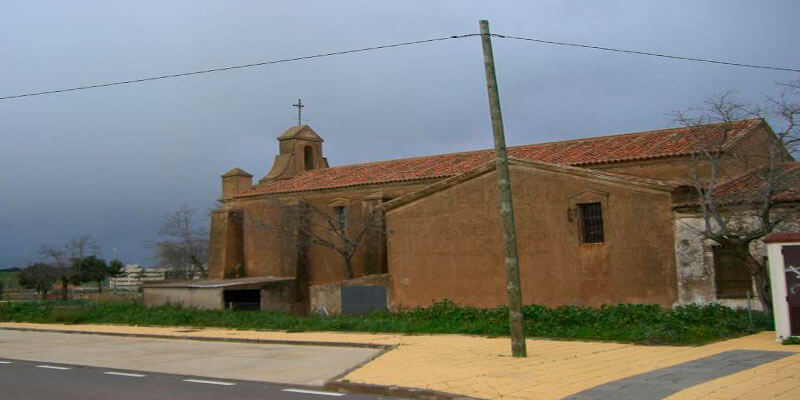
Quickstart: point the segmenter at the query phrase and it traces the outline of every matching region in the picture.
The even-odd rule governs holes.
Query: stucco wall
[[[209,279],[223,279],[238,278],[247,276],[244,270],[244,257],[242,245],[243,234],[241,213],[237,210],[225,209],[212,211],[211,218],[209,249]]]
[[[223,309],[223,304],[222,289],[218,288],[176,288],[154,287],[143,287],[143,302],[145,307],[149,307],[167,305],[177,305],[202,309]]]
[[[221,276],[226,265],[223,261],[224,250],[239,246],[242,250],[243,276],[298,276],[298,284],[301,288],[310,284],[321,284],[346,279],[344,262],[335,251],[319,246],[311,246],[306,253],[306,277],[299,276],[299,268],[302,260],[298,258],[299,250],[293,239],[273,232],[276,222],[290,224],[295,223],[284,216],[277,205],[282,202],[289,202],[301,199],[321,209],[329,209],[332,213],[332,206],[347,205],[350,217],[349,225],[356,229],[361,225],[363,216],[372,208],[387,200],[418,190],[434,182],[433,181],[378,185],[360,188],[348,188],[277,195],[251,199],[239,199],[225,202],[222,210],[236,210],[242,213],[242,229],[241,238],[232,234],[224,235],[235,220],[216,215],[228,215],[218,210],[212,219],[209,277]],[[386,273],[385,238],[380,235],[368,235],[361,249],[353,258],[355,276]]]
[[[733,307],[747,307],[746,299],[718,299],[716,293],[714,267],[713,247],[716,243],[711,240],[704,239],[700,233],[704,228],[704,221],[701,213],[694,210],[684,210],[676,210],[674,221],[676,234],[674,243],[678,286],[678,304],[701,304],[718,303]],[[776,228],[775,232],[800,232],[800,216],[796,215],[787,220]],[[766,247],[761,239],[752,242],[750,248],[753,255],[759,259],[766,256]],[[758,221],[755,216],[741,220],[745,223],[752,225]],[[758,299],[753,299],[752,303],[753,309],[762,309]]]
[[[670,306],[676,298],[671,201],[670,192],[512,165],[511,172],[521,268],[521,283],[524,303],[549,305],[580,304],[593,306],[612,303],[654,303]],[[495,172],[491,172],[389,211],[387,216],[389,259],[389,272],[392,277],[393,308],[424,306],[440,300],[449,299],[463,305],[494,308],[505,303],[503,252],[498,212],[498,194]],[[605,236],[605,243],[585,244],[580,243],[577,218],[569,219],[569,209],[584,201],[601,201],[603,205]]]

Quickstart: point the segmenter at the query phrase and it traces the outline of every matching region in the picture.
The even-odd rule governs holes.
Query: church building
[[[449,299],[459,305],[490,308],[505,304],[502,237],[498,212],[498,195],[493,149],[331,167],[324,155],[323,138],[308,125],[291,127],[277,138],[279,152],[268,171],[256,183],[249,173],[235,167],[223,175],[220,207],[212,213],[208,281],[196,282],[192,296],[169,294],[178,286],[151,288],[151,304],[179,299],[208,308],[235,308],[237,304],[252,304],[256,309],[329,314],[387,307],[396,311]],[[633,303],[658,304],[667,307],[677,304],[719,302],[737,305],[741,298],[723,295],[729,282],[716,279],[712,245],[683,227],[684,221],[698,218],[688,205],[694,190],[687,186],[692,169],[691,155],[699,143],[718,142],[724,150],[748,155],[775,137],[763,119],[737,121],[723,138],[714,125],[693,129],[677,128],[509,147],[510,170],[517,229],[523,303],[552,306]],[[298,233],[298,215],[285,207],[302,203],[330,216],[331,227],[350,234],[359,233],[357,249],[349,266],[335,249],[285,232]],[[380,215],[379,231],[359,232],[375,215]],[[724,172],[730,180],[747,171],[731,167]],[[728,277],[746,288],[749,275]],[[707,175],[707,164],[694,169]]]

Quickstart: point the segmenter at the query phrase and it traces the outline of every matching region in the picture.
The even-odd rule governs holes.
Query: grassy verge
[[[20,287],[18,280],[19,271],[13,270],[0,270],[0,282],[6,290],[19,289]]]
[[[84,323],[167,326],[220,327],[251,330],[326,331],[340,331],[414,333],[451,333],[496,336],[508,336],[507,310],[502,308],[489,310],[459,307],[449,302],[441,302],[427,308],[418,308],[403,312],[381,312],[359,316],[304,317],[272,312],[236,312],[212,311],[170,307],[145,308],[133,301],[62,302],[22,302],[0,303],[0,321],[77,324]],[[762,314],[754,312],[754,324],[750,326],[747,312],[716,305],[679,307],[674,309],[664,309],[654,305],[622,305],[597,308],[568,306],[555,308],[528,306],[524,309],[528,336],[616,341],[653,344],[698,344],[768,329],[769,320]]]

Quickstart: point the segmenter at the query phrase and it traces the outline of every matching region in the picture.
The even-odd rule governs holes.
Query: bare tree
[[[68,287],[70,283],[76,284],[81,282],[81,271],[75,266],[80,264],[82,260],[89,256],[96,255],[100,252],[100,247],[90,234],[73,238],[60,245],[45,244],[40,247],[39,253],[42,258],[48,261],[49,265],[57,269],[59,273],[59,278],[62,288],[62,300],[68,299]]]
[[[95,241],[91,235],[85,235],[73,238],[67,241],[64,246],[71,259],[83,260],[86,257],[99,255],[101,251],[101,246]]]
[[[56,246],[48,244],[45,244],[40,247],[39,253],[43,259],[48,261],[49,265],[53,267],[58,272],[58,280],[60,280],[62,288],[62,300],[68,300],[68,287],[69,283],[73,282],[77,276],[78,272],[73,266],[69,259],[68,253],[63,245],[61,246]]]
[[[58,269],[49,265],[42,263],[35,263],[20,271],[19,278],[18,277],[20,285],[26,288],[34,289],[41,298],[45,297],[52,287],[60,278],[61,274]]]
[[[723,250],[737,259],[749,269],[764,311],[771,312],[772,308],[767,267],[763,259],[753,254],[754,241],[766,236],[791,217],[798,216],[800,205],[791,201],[797,197],[800,186],[800,168],[791,162],[800,142],[798,126],[800,115],[800,80],[780,84],[783,89],[779,96],[767,98],[765,106],[757,107],[737,101],[730,92],[710,97],[702,107],[674,113],[676,121],[693,133],[694,140],[692,156],[691,183],[703,220],[702,226],[695,229],[700,235],[717,243]],[[766,139],[737,152],[731,149],[730,142],[737,140],[746,118],[769,118],[773,125]]]
[[[273,204],[275,208],[279,210],[280,217],[275,220],[267,220],[260,218],[249,218],[250,225],[256,229],[274,234],[285,240],[292,240],[302,251],[314,246],[330,249],[339,255],[344,265],[344,272],[347,279],[354,279],[353,257],[364,246],[367,239],[370,235],[385,235],[384,219],[382,213],[375,211],[367,211],[361,217],[359,223],[353,224],[346,207],[334,207],[329,211],[303,200],[284,203],[276,200]]]
[[[208,254],[208,232],[206,228],[197,224],[197,215],[196,210],[183,203],[176,211],[166,214],[158,233],[167,239],[144,244],[153,250],[155,258],[162,264],[168,267],[176,274],[186,279],[193,279],[197,277],[207,277],[207,271],[206,265]]]

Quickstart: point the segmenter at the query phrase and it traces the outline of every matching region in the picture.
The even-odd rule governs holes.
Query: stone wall
[[[678,300],[675,304],[701,304],[718,303],[732,307],[747,307],[746,299],[717,299],[716,292],[714,268],[713,246],[717,244],[713,240],[704,239],[700,233],[704,226],[703,215],[695,210],[682,209],[675,212],[675,239],[674,243],[678,286]],[[778,226],[775,232],[800,232],[800,215],[796,215]],[[751,252],[756,258],[766,257],[766,247],[761,239],[751,242]],[[755,217],[743,218],[744,223],[754,225],[759,220]],[[753,309],[762,309],[759,300],[755,297],[752,302]]]

